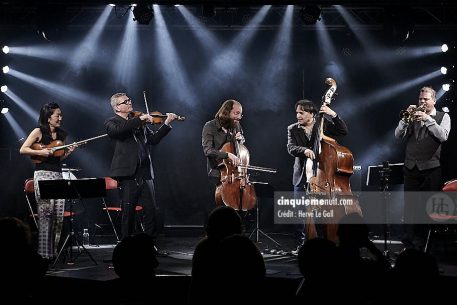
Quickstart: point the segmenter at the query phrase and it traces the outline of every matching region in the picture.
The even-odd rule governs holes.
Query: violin
[[[50,149],[51,153],[50,156],[57,157],[62,157],[65,153],[65,148],[74,146],[77,147],[93,140],[101,138],[107,136],[107,134],[103,134],[95,137],[90,138],[80,141],[65,145],[64,145],[63,141],[59,140],[54,140],[46,145],[38,142],[32,144],[31,148],[35,150]],[[33,163],[41,163],[47,159],[48,157],[32,155],[31,158]]]
[[[41,143],[33,143],[31,147],[34,150],[50,149],[52,151],[51,152],[50,156],[57,157],[62,157],[65,153],[65,152],[64,148],[59,148],[64,145],[63,141],[59,140],[53,140],[52,142],[46,145]],[[48,158],[46,157],[33,155],[31,158],[33,163],[40,163],[46,159]]]
[[[157,111],[155,111],[148,114],[152,117],[153,117],[151,124],[161,124],[166,120],[167,116],[167,115]],[[145,114],[145,113],[138,111],[132,111],[131,113],[132,117],[139,117]],[[184,121],[186,117],[182,116],[177,116],[176,120],[179,121]]]

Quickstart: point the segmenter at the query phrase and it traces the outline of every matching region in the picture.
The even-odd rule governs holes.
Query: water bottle
[[[83,236],[82,234],[83,240],[83,245],[88,246],[89,244],[89,234],[88,229],[83,229]]]

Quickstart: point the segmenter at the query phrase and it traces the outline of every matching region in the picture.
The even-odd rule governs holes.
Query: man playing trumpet
[[[427,85],[420,90],[419,99],[419,108],[415,105],[410,105],[407,110],[408,114],[403,116],[395,130],[395,138],[406,140],[406,146],[404,166],[404,180],[405,202],[404,219],[406,226],[406,234],[402,241],[408,247],[415,247],[423,250],[425,245],[428,227],[420,224],[424,224],[429,219],[426,214],[425,204],[413,199],[414,198],[421,198],[417,196],[412,197],[412,192],[429,192],[440,191],[442,186],[440,160],[441,144],[447,140],[451,125],[449,114],[435,110],[436,98],[436,91]]]

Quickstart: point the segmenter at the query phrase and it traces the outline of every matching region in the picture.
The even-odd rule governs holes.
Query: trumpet
[[[401,110],[399,115],[401,120],[402,120],[406,123],[412,123],[414,120],[414,116],[416,112],[425,112],[425,106],[423,103],[422,105],[412,108],[404,110]]]

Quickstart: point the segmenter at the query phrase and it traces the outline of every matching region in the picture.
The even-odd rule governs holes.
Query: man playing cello
[[[202,145],[204,153],[207,158],[207,170],[212,193],[213,195],[217,186],[220,182],[220,171],[218,168],[218,163],[222,160],[228,158],[235,165],[241,164],[239,159],[235,154],[220,151],[221,148],[225,143],[233,141],[235,139],[244,142],[244,138],[242,134],[242,129],[239,123],[242,117],[242,105],[237,101],[233,99],[229,99],[223,103],[213,119],[205,123],[202,133]],[[205,219],[209,213],[214,207],[212,203],[206,206]]]

